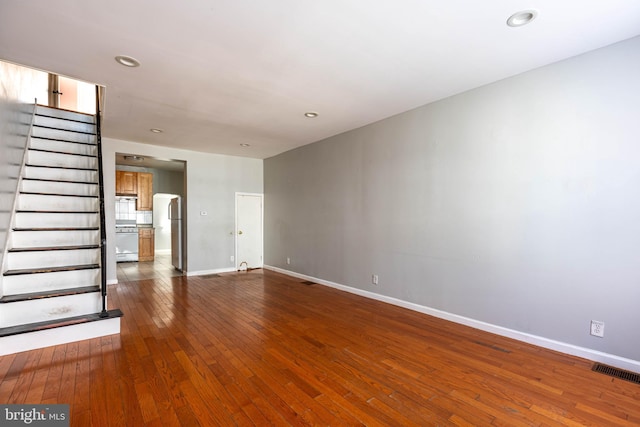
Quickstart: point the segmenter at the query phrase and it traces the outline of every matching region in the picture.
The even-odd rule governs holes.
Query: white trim
[[[233,236],[234,238],[234,253],[235,271],[239,271],[239,263],[237,249],[238,221],[237,217],[238,213],[238,196],[253,196],[260,197],[261,205],[261,234],[262,232],[261,241],[262,245],[261,250],[261,262],[258,268],[262,268],[264,265],[264,193],[235,192],[235,196],[234,200],[235,206],[235,213],[234,220],[235,220]]]
[[[613,366],[635,372],[640,372],[640,361],[634,360],[603,352],[526,333],[473,319],[391,297],[347,286],[265,264],[263,268],[330,287],[361,296],[398,306],[477,329],[556,351]]]
[[[120,332],[120,317],[103,320],[32,332],[7,336],[0,338],[0,356],[57,345],[121,333]]]
[[[118,280],[119,279],[110,279],[112,280],[107,280],[107,285],[115,285],[119,283]]]
[[[234,268],[219,268],[221,269],[203,270],[199,271],[187,272],[185,275],[189,277],[194,276],[198,276],[211,274],[215,274],[231,272],[235,272],[237,270]]]

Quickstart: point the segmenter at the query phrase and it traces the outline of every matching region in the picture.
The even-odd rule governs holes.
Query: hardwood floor
[[[590,371],[590,362],[472,329],[396,307],[268,271],[255,271],[201,277],[165,276],[110,285],[110,306],[123,309],[122,334],[0,357],[0,402],[5,403],[70,403],[72,426],[145,426],[310,425],[427,426],[438,425],[479,426],[640,425],[640,386]]]

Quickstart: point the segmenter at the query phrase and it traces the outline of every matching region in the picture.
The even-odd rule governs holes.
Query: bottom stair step
[[[8,303],[38,299],[46,298],[50,298],[94,292],[100,292],[100,286],[93,286],[79,287],[66,289],[46,291],[11,295],[6,295],[0,298],[0,303]]]
[[[94,313],[71,317],[22,325],[10,326],[11,327],[0,328],[0,337],[4,337],[14,335],[46,330],[81,324],[98,321],[106,319],[123,317],[123,312],[119,309],[107,310],[105,317],[101,316],[101,313]]]

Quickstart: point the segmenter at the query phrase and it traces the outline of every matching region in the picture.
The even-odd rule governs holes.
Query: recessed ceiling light
[[[118,63],[124,66],[131,67],[136,67],[140,66],[140,62],[134,58],[129,56],[123,55],[119,55],[115,57],[115,59]]]
[[[240,146],[243,147],[248,147],[251,145],[246,143],[241,143]]]
[[[125,155],[124,158],[126,160],[138,162],[140,162],[144,161],[144,157],[135,155]]]
[[[515,13],[509,17],[507,21],[507,25],[513,27],[518,27],[523,26],[531,22],[537,17],[538,13],[536,10],[524,10]]]
[[[315,118],[319,115],[318,114],[317,112],[306,112],[304,115],[305,117],[310,118]]]
[[[151,128],[150,131],[154,133],[162,133],[163,131],[162,129],[156,128]]]

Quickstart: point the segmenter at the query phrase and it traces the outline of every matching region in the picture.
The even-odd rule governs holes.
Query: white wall
[[[41,90],[43,81],[46,89],[47,77],[46,73],[9,63],[0,61],[0,266],[3,265],[3,257],[11,219],[11,212],[13,208],[20,170],[27,140],[27,135],[33,111],[33,104],[36,97],[42,98]],[[0,285],[3,278],[0,274]]]
[[[640,38],[636,38],[488,85],[265,160],[265,264],[462,317],[533,336],[628,359],[640,363],[640,341],[638,337],[640,289]],[[589,336],[590,319],[605,321],[605,338]],[[379,286],[371,285],[371,274],[379,274]]]
[[[188,275],[225,270],[233,270],[234,264],[229,259],[234,253],[234,239],[233,235],[235,216],[235,192],[263,192],[263,173],[262,160],[211,154],[176,149],[107,138],[103,138],[103,167],[105,179],[105,194],[108,254],[107,277],[110,284],[117,281],[115,257],[115,237],[114,198],[108,195],[115,195],[115,152],[123,152],[145,156],[180,160],[186,162],[186,192],[184,199],[187,211],[187,216],[184,226],[186,230],[187,242],[186,248],[188,261],[186,267]],[[208,215],[202,217],[199,211],[207,211]]]

